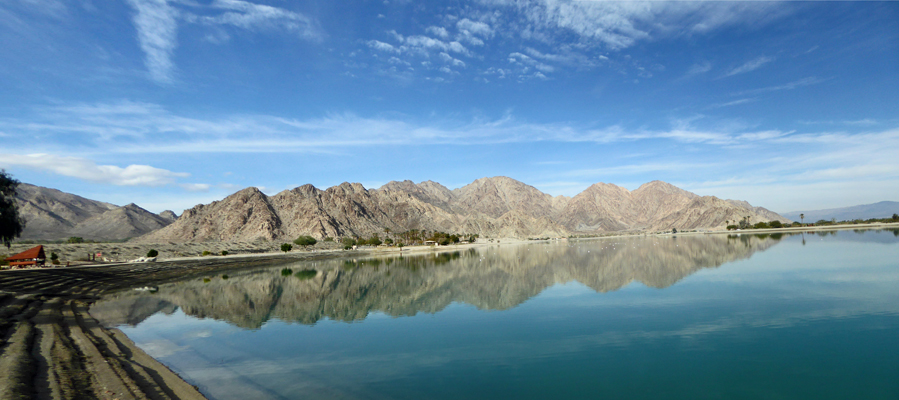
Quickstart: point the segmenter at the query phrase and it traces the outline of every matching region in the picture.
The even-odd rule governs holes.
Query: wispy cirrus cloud
[[[749,61],[739,66],[732,69],[725,74],[724,77],[728,77],[736,75],[750,72],[760,68],[766,64],[773,62],[775,58],[763,56],[754,59]]]
[[[520,120],[508,114],[496,119],[462,121],[453,119],[418,121],[410,119],[363,117],[352,114],[333,114],[318,118],[298,119],[270,115],[248,114],[228,115],[216,118],[201,118],[175,113],[153,103],[121,102],[117,103],[79,104],[43,108],[30,119],[0,119],[0,131],[7,132],[5,142],[10,149],[25,150],[31,138],[41,137],[48,143],[58,143],[59,150],[72,149],[87,153],[260,153],[281,152],[338,153],[347,148],[362,146],[430,145],[437,144],[487,144],[549,142],[574,143],[580,142],[609,143],[667,140],[680,143],[719,146],[743,145],[796,135],[791,131],[765,129],[749,130],[736,126],[725,129],[698,128],[689,120],[675,121],[670,129],[632,129],[620,125],[596,126],[559,123],[534,123]]]
[[[276,7],[238,0],[216,0],[207,6],[185,1],[151,0],[126,0],[134,10],[133,21],[138,34],[138,41],[145,56],[145,63],[151,79],[159,83],[170,84],[175,81],[175,66],[172,60],[174,52],[177,47],[177,37],[179,21],[210,26],[230,26],[249,31],[263,31],[274,32],[283,31],[292,32],[305,39],[317,40],[323,35],[315,20],[299,13]],[[218,35],[210,35],[213,43],[222,43],[228,40],[229,36],[220,31]]]
[[[137,30],[140,46],[145,54],[145,62],[151,78],[155,81],[161,83],[171,83],[174,79],[174,71],[172,59],[172,54],[177,44],[177,10],[169,5],[165,0],[128,0],[128,2],[135,10],[133,21]]]
[[[822,79],[815,77],[808,77],[787,83],[786,84],[770,86],[761,88],[747,90],[735,93],[738,95],[753,95],[762,93],[779,91],[784,90],[792,90],[798,88],[817,84],[828,81],[830,78],[826,79]]]

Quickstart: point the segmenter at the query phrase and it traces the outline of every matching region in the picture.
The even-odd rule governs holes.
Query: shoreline
[[[681,231],[675,234],[639,231],[614,233],[592,236],[531,239],[509,238],[483,238],[474,243],[461,243],[443,246],[426,245],[406,246],[401,249],[396,247],[364,247],[357,250],[344,250],[332,244],[327,248],[314,248],[310,250],[295,250],[285,253],[277,249],[279,242],[261,242],[257,243],[241,242],[156,243],[144,244],[114,243],[48,244],[44,245],[46,254],[57,251],[66,255],[98,252],[104,254],[112,253],[121,254],[119,259],[100,262],[91,262],[62,257],[60,265],[53,265],[48,262],[43,269],[52,269],[65,268],[67,262],[71,264],[68,268],[122,265],[139,265],[145,263],[133,263],[129,261],[144,256],[149,249],[157,249],[160,254],[155,263],[172,262],[190,262],[200,260],[215,262],[226,259],[228,263],[238,260],[252,260],[261,258],[286,259],[303,259],[325,257],[350,257],[368,254],[376,255],[387,254],[411,254],[425,252],[438,252],[494,245],[575,240],[587,240],[630,237],[712,234],[761,234],[807,232],[826,230],[842,230],[899,228],[899,222],[891,223],[849,224],[759,229]],[[14,244],[10,254],[14,254],[35,246],[35,244]],[[197,249],[215,248],[218,252],[203,256]],[[189,248],[195,255],[182,255],[180,249]],[[224,249],[231,254],[222,257],[220,249]]]

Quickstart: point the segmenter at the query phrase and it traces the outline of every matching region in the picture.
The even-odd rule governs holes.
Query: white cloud
[[[744,104],[756,101],[756,99],[752,98],[744,98],[727,102],[714,104],[707,107],[708,108],[718,108],[727,107]]]
[[[479,144],[526,142],[581,142],[608,143],[667,140],[679,143],[728,147],[777,143],[805,143],[823,145],[841,144],[843,150],[858,145],[860,134],[830,133],[803,133],[774,129],[753,129],[738,125],[713,128],[695,127],[697,118],[673,121],[671,129],[630,129],[617,125],[595,127],[556,123],[532,123],[516,120],[510,114],[494,120],[457,121],[429,119],[421,123],[410,120],[383,118],[366,118],[348,114],[333,114],[324,117],[300,120],[267,115],[230,115],[219,118],[199,118],[173,113],[157,105],[141,103],[123,102],[110,104],[78,105],[53,107],[41,113],[38,121],[0,120],[0,129],[9,136],[4,139],[9,153],[28,152],[27,147],[14,148],[14,143],[30,143],[28,138],[41,137],[45,139],[47,152],[76,151],[84,155],[107,153],[148,153],[152,154],[305,152],[330,153],[356,146],[462,143]],[[869,149],[874,155],[897,144],[899,140],[888,135],[863,139],[882,146]],[[496,69],[484,74],[499,77],[510,76],[513,71]],[[847,153],[860,159],[872,159],[861,152]],[[528,77],[543,79],[536,71]],[[79,137],[78,142],[70,141],[70,137]],[[444,73],[457,73],[447,68]]]
[[[694,64],[688,69],[687,74],[690,75],[695,75],[705,73],[711,70],[711,65],[708,61],[698,64]]]
[[[173,183],[176,178],[190,176],[186,173],[179,173],[144,165],[130,165],[124,168],[112,165],[98,165],[91,161],[83,158],[59,156],[47,154],[31,154],[27,155],[11,154],[0,155],[0,165],[9,166],[17,166],[85,180],[93,182],[124,186],[161,186]]]
[[[745,73],[753,71],[776,59],[770,57],[762,56],[747,62],[742,65],[731,70],[724,75],[727,77]]]
[[[145,55],[145,64],[152,79],[159,83],[172,83],[174,79],[173,53],[177,45],[178,20],[212,26],[231,26],[250,31],[264,30],[293,32],[306,39],[314,40],[319,39],[322,35],[314,20],[302,14],[280,8],[238,0],[215,0],[207,8],[191,2],[169,2],[165,0],[126,0],[135,11],[133,19],[141,49]],[[211,43],[225,43],[231,36],[224,32],[203,35]],[[200,15],[198,9],[204,12],[215,11],[214,15]]]
[[[211,188],[211,184],[193,183],[187,183],[185,184],[181,184],[177,185],[188,191],[197,192],[207,192]]]
[[[447,29],[442,27],[430,26],[426,28],[426,32],[443,39],[447,39],[449,37],[449,33]]]
[[[208,16],[189,15],[188,21],[214,25],[229,25],[248,30],[264,29],[269,30],[286,30],[297,33],[301,37],[309,39],[318,39],[321,35],[314,20],[302,14],[290,11],[285,9],[238,0],[215,0],[210,7],[226,11],[218,15]]]
[[[830,79],[821,79],[814,77],[807,77],[799,80],[780,85],[748,90],[736,93],[737,95],[756,94],[784,90],[792,90],[801,87],[808,86],[824,82]]]
[[[137,28],[139,43],[145,54],[145,63],[152,79],[161,83],[171,83],[173,79],[173,72],[174,66],[171,60],[172,53],[176,46],[177,23],[176,18],[179,13],[164,0],[128,0],[128,3],[137,11],[132,20]]]
[[[493,29],[487,24],[483,22],[478,22],[472,21],[466,18],[463,18],[456,23],[456,27],[462,32],[466,32],[470,34],[481,36],[487,38],[493,36]]]
[[[371,40],[367,42],[368,46],[374,49],[385,52],[398,52],[398,49],[392,45],[387,43],[375,40]]]

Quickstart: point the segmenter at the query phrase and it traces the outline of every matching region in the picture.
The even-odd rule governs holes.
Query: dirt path
[[[99,267],[5,271],[0,274],[0,399],[205,399],[199,391],[134,345],[120,330],[103,328],[88,312],[88,306],[103,294],[161,283],[216,271],[282,262],[283,258],[258,257],[253,259],[215,260],[195,260],[169,263],[116,265]]]

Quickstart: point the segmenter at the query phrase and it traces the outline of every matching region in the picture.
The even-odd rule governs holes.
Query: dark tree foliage
[[[20,236],[25,227],[26,221],[18,213],[18,209],[15,200],[16,190],[20,182],[16,180],[4,170],[0,170],[0,239],[8,249],[11,247],[11,241],[15,238]]]
[[[285,243],[281,245],[281,251],[286,252],[287,252],[291,251],[293,247],[291,244]]]
[[[297,245],[301,246],[305,249],[307,246],[311,246],[317,244],[317,240],[314,238],[310,236],[305,236],[305,235],[297,238],[293,243]]]

